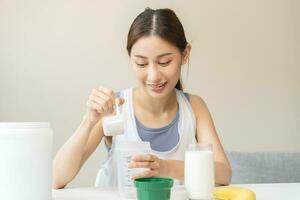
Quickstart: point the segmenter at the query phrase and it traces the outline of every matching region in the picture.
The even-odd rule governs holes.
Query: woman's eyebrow
[[[172,55],[174,53],[169,52],[171,53],[165,53],[157,56],[157,58],[159,58],[163,57],[167,55]]]
[[[143,58],[143,59],[147,59],[147,57],[140,55],[134,55],[134,57]]]
[[[167,55],[171,55],[174,54],[170,52],[168,53],[164,53],[157,56],[157,58],[160,58]],[[138,55],[134,55],[134,57],[143,58],[143,59],[147,59],[147,57],[146,56]]]

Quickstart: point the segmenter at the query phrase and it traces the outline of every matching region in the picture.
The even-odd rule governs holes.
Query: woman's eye
[[[170,64],[171,61],[166,61],[168,62],[159,62],[158,64],[162,66],[168,66],[166,65]]]
[[[138,65],[140,67],[144,67],[148,64],[139,63],[136,63],[136,65]]]

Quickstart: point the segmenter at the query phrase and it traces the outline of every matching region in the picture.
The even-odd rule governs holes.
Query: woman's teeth
[[[159,89],[163,88],[166,84],[168,82],[162,82],[164,83],[156,84],[148,84],[151,88],[155,89]]]

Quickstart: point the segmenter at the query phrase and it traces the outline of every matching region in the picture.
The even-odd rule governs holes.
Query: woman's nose
[[[150,80],[154,82],[155,81],[159,79],[160,77],[160,72],[157,66],[153,65],[150,65],[148,69],[148,80]]]

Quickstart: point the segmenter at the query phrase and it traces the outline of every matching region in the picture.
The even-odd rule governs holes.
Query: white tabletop
[[[255,192],[257,200],[300,200],[300,183],[275,183],[271,184],[247,184],[233,185],[242,187],[247,188]],[[118,194],[116,190],[109,188],[94,188],[73,188],[67,189],[53,190],[53,200],[97,200],[101,199],[110,200],[117,200],[122,199]],[[184,188],[172,188],[171,200],[186,200],[187,198]]]

